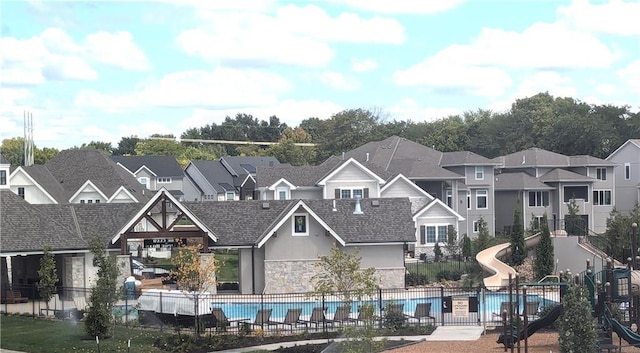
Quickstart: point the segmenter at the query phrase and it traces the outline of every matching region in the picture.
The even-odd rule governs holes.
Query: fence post
[[[35,310],[36,291],[37,285],[38,284],[34,283],[32,289],[32,315],[34,319],[36,317]]]
[[[199,312],[198,308],[199,304],[199,295],[197,291],[194,291],[194,325],[196,333],[195,332],[196,337],[199,337],[200,330],[199,323]]]
[[[382,290],[379,286],[378,289],[378,299],[380,316],[379,325],[379,329],[381,329],[384,318],[384,313],[386,316],[386,312],[384,312],[383,302],[382,295]]]
[[[323,311],[323,321],[322,319],[323,332],[324,332],[327,339],[329,339],[328,334],[326,327],[326,309],[327,309],[325,305],[325,298],[324,294],[322,294],[321,303]]]
[[[440,306],[441,320],[441,325],[444,326],[445,326],[444,321],[444,287],[441,286],[440,288],[441,308]]]

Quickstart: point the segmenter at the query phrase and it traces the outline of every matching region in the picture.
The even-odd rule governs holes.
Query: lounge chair
[[[502,302],[500,306],[500,310],[498,313],[494,313],[492,314],[492,318],[497,321],[502,321],[502,313],[505,312],[509,313],[510,302]],[[518,307],[517,303],[513,302],[512,301],[511,305],[513,313],[513,316],[517,316],[518,311]]]
[[[337,306],[336,310],[332,319],[326,321],[334,323],[340,323],[341,325],[346,322],[352,321],[355,320],[350,317],[350,307],[346,306]]]
[[[270,322],[271,312],[272,314],[272,309],[259,309],[254,320],[252,323],[250,322],[245,321],[245,322],[241,324],[244,325],[248,324],[251,326],[258,326],[262,327],[264,326],[268,326]]]
[[[301,322],[307,324],[314,324],[317,330],[319,324],[323,324],[324,322],[328,322],[326,319],[325,314],[325,309],[321,307],[314,307],[310,316],[308,320],[298,320]],[[334,323],[330,322],[329,323],[333,324]]]
[[[241,322],[245,322],[250,319],[239,319],[229,320],[222,308],[218,307],[212,307],[211,311],[216,321],[215,326],[218,329],[223,329],[232,325],[232,323],[238,323],[238,326]]]
[[[283,321],[268,321],[267,325],[288,325],[293,332],[293,326],[297,327],[300,323],[306,327],[307,323],[301,320],[300,317],[302,312],[302,308],[298,308],[292,309],[288,309]]]
[[[526,303],[525,310],[528,322],[529,321],[535,320],[537,319],[539,315],[539,311],[540,301],[529,301]],[[522,315],[523,317],[524,315],[524,311]]]
[[[396,312],[402,314],[403,314],[404,306],[404,304],[402,303],[398,304],[394,303],[395,304],[390,304],[386,309],[390,312]]]
[[[421,324],[421,320],[424,318],[432,320],[434,325],[436,321],[435,317],[431,316],[430,311],[431,307],[431,303],[417,303],[415,310],[413,314],[414,315],[405,314],[405,317],[409,319],[416,319],[419,325]]]

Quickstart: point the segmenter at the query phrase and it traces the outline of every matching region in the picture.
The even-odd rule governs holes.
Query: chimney
[[[361,199],[360,195],[356,195],[355,200],[355,208],[353,214],[363,214],[361,207]]]
[[[369,160],[369,152],[367,152],[366,155],[366,162],[370,161]]]

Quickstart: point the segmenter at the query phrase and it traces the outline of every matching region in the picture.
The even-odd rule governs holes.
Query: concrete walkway
[[[418,342],[421,341],[473,341],[479,339],[483,332],[483,328],[476,326],[438,326],[431,335],[411,336],[397,336],[377,337],[376,340],[380,340],[384,338],[388,340],[401,340]],[[288,342],[282,342],[258,346],[246,347],[215,352],[217,353],[240,353],[258,350],[275,350],[281,347],[288,347],[312,344],[324,344],[330,341],[340,342],[346,340],[343,338],[329,339],[322,339]]]

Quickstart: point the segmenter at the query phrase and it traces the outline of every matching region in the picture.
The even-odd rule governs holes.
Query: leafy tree
[[[478,236],[475,242],[475,252],[476,254],[490,246],[491,242],[487,224],[485,220],[481,217],[477,222],[479,231]]]
[[[530,219],[528,230],[527,228],[526,232],[528,235],[533,235],[539,231],[541,230],[540,225],[540,223],[538,219],[535,215],[532,214],[531,217],[531,221]]]
[[[55,157],[59,152],[59,150],[55,148],[43,147],[45,148],[39,149],[40,148],[35,148],[34,153],[34,163],[37,164],[44,164]]]
[[[214,154],[214,149],[210,148],[208,149],[203,147],[197,148],[192,146],[184,148],[184,152],[176,159],[183,169],[191,160],[214,160],[218,159],[218,155]]]
[[[553,243],[550,234],[546,212],[542,219],[540,233],[540,238],[536,248],[536,256],[534,266],[535,275],[537,279],[541,279],[545,276],[553,273],[554,269],[554,259],[555,259]]]
[[[19,166],[23,165],[24,157],[24,138],[20,137],[12,137],[14,138],[3,139],[2,144],[0,147],[0,153],[8,160],[9,160],[12,166]],[[35,150],[34,152],[34,160],[35,158]]]
[[[443,257],[443,253],[441,248],[438,242],[436,242],[433,249],[434,253],[434,261],[437,262],[441,261]]]
[[[136,136],[132,136],[128,137],[122,137],[119,143],[118,142],[118,147],[113,150],[113,155],[121,155],[125,156],[136,155],[135,148],[137,144],[141,139]]]
[[[566,288],[566,292],[563,298],[563,312],[560,318],[558,327],[559,333],[559,341],[561,352],[566,353],[593,353],[598,352],[596,340],[596,324],[591,312],[591,305],[587,296],[588,290],[570,282]]]
[[[88,143],[83,143],[80,147],[80,149],[96,149],[100,151],[109,156],[113,154],[114,149],[111,144],[110,142],[96,141],[92,141],[87,144]]]
[[[574,198],[572,198],[568,205],[568,211],[565,217],[565,229],[568,235],[582,235],[584,232],[584,226],[581,217],[579,213],[580,211]]]
[[[310,165],[314,163],[316,158],[316,151],[315,147],[306,147],[293,145],[296,143],[312,143],[311,136],[303,129],[298,127],[294,129],[287,128],[283,133],[277,144],[269,146],[265,152],[266,154],[274,157],[282,163],[287,163],[298,166],[306,165]]]
[[[462,256],[467,260],[473,256],[473,248],[471,240],[467,235],[465,232],[461,241],[461,246]]]
[[[628,214],[622,214],[614,208],[611,212],[606,222],[607,228],[604,235],[606,250],[607,254],[621,261],[625,261],[625,255],[629,257],[629,253],[625,253],[624,249],[630,249],[631,245],[632,223],[640,224],[640,205],[636,204],[633,210]]]
[[[88,335],[92,337],[96,336],[100,338],[104,338],[108,332],[112,316],[112,308],[117,299],[118,292],[117,287],[118,270],[115,259],[107,254],[105,244],[98,236],[91,238],[90,245],[90,249],[93,254],[93,266],[98,267],[96,284],[91,290],[89,301],[89,307],[86,315],[85,324],[85,329]]]
[[[40,298],[46,302],[46,308],[49,309],[49,302],[56,292],[56,285],[59,279],[57,275],[55,258],[54,257],[51,246],[45,245],[43,248],[43,255],[40,261],[40,266],[37,273],[38,273],[39,279],[36,285],[38,289]]]
[[[135,149],[135,155],[162,155],[173,156],[177,159],[185,152],[186,148],[185,146],[178,142],[173,140],[153,139],[149,139],[145,140],[142,140],[137,143]],[[170,136],[152,135],[152,137],[170,138],[174,136]]]
[[[181,246],[171,260],[175,268],[170,273],[171,276],[175,277],[178,288],[192,292],[204,292],[210,289],[216,285],[215,274],[221,265],[217,259],[213,257],[203,261],[200,253],[202,248],[201,244]]]
[[[524,239],[524,230],[522,222],[522,213],[520,207],[520,203],[519,201],[514,211],[514,217],[511,234],[511,264],[516,266],[521,265],[526,257],[526,251]]]
[[[448,256],[452,256],[455,257],[459,255],[461,250],[461,243],[459,243],[456,228],[449,224],[447,231],[447,243],[445,244],[445,248]]]

